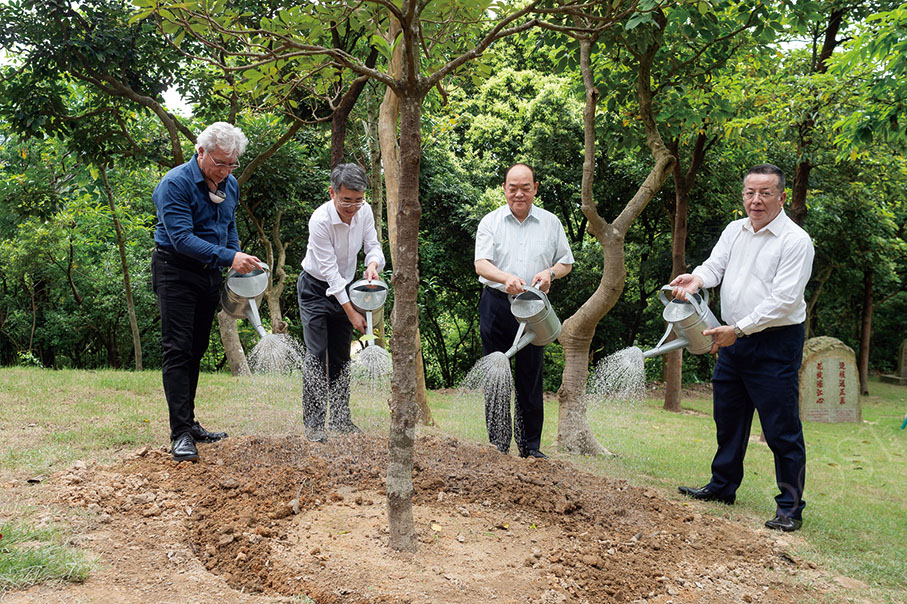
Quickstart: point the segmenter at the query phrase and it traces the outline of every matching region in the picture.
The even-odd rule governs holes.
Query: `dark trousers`
[[[207,350],[212,323],[219,301],[223,277],[219,268],[204,268],[190,259],[177,254],[154,251],[152,255],[152,287],[157,297],[161,320],[162,366],[163,385],[168,406],[172,441],[189,430],[195,422],[194,409],[201,360]]]
[[[544,416],[543,397],[543,358],[544,348],[530,344],[514,355],[514,382],[516,393],[516,403],[514,408],[513,433],[521,455],[531,449],[539,449]],[[513,344],[519,325],[510,310],[510,304],[507,294],[491,288],[485,287],[481,295],[479,308],[480,320],[480,331],[484,356],[494,352],[506,352]],[[493,410],[494,398],[486,396],[486,424],[490,442],[504,453],[509,449],[511,438],[510,410]],[[504,415],[503,421],[492,421],[502,411]]]
[[[330,401],[330,426],[342,427],[352,422],[349,408],[350,386],[349,368],[351,339],[353,327],[343,309],[334,296],[326,296],[327,283],[313,277],[303,270],[297,281],[297,295],[306,351],[303,390],[303,411],[304,425],[309,428],[324,429],[328,401]]]
[[[781,493],[776,497],[776,514],[799,519],[805,504],[803,500],[806,458],[802,427],[799,415],[799,384],[798,373],[801,363],[805,328],[800,324],[769,329],[737,340],[735,344],[720,350],[712,381],[714,418],[716,423],[718,448],[712,464],[712,479],[708,487],[723,496],[733,495],[742,482],[744,472],[743,463],[749,438],[754,410],[758,412],[764,436],[774,456],[776,480]]]

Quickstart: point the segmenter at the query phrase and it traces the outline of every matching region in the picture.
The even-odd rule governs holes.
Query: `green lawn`
[[[863,398],[863,424],[805,424],[808,461],[802,549],[796,554],[832,572],[864,581],[871,587],[863,596],[874,602],[907,602],[907,480],[903,477],[907,452],[907,430],[899,430],[907,407],[907,388],[873,381],[870,396]],[[0,370],[0,481],[23,479],[65,468],[75,460],[109,462],[142,445],[167,446],[167,416],[159,372],[67,371],[9,368]],[[656,489],[666,498],[680,499],[675,488],[681,484],[699,486],[708,480],[715,439],[709,399],[683,400],[684,413],[664,413],[659,399],[635,405],[590,407],[589,418],[600,442],[616,455],[597,458],[559,455],[588,471]],[[204,426],[237,434],[301,434],[301,379],[292,376],[237,378],[222,374],[202,375],[196,414]],[[746,461],[746,475],[734,506],[702,506],[710,512],[727,516],[755,528],[773,515],[775,488],[772,458],[766,446],[755,439],[759,432],[757,419]],[[477,442],[485,442],[483,407],[478,395],[433,392],[428,396],[436,424],[422,433],[442,433]],[[365,429],[386,430],[388,392],[353,392],[354,419]],[[542,450],[553,454],[557,424],[557,401],[548,400]],[[0,523],[10,522],[14,510],[21,512],[23,507],[0,498]],[[4,537],[0,546],[16,547]]]

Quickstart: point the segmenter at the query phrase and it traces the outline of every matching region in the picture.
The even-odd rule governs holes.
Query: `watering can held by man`
[[[553,310],[546,294],[535,287],[524,285],[522,293],[510,297],[511,306],[510,311],[520,324],[512,346],[505,354],[508,358],[512,358],[516,353],[530,343],[537,346],[544,346],[554,341],[560,334],[562,326],[558,318]]]
[[[258,308],[267,286],[270,273],[269,265],[260,261],[260,268],[244,274],[239,273],[232,269],[228,270],[222,291],[221,300],[223,310],[231,317],[248,319],[260,337],[265,337],[267,333],[263,326],[259,315]]]
[[[659,342],[654,348],[643,353],[644,358],[658,356],[674,350],[685,349],[690,353],[700,355],[711,351],[715,337],[702,335],[703,331],[722,325],[708,307],[708,291],[703,289],[701,293],[687,294],[687,300],[673,299],[669,300],[665,294],[673,290],[673,286],[665,285],[659,290],[659,298],[664,305],[663,318],[668,324],[666,331]],[[672,333],[677,337],[673,341],[665,342]]]

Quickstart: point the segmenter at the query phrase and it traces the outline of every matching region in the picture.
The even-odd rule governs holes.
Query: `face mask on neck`
[[[210,201],[216,204],[222,203],[226,198],[226,192],[221,189],[216,190],[218,191],[209,191],[209,197]]]

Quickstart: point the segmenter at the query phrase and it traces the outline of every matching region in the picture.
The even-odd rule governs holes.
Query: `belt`
[[[485,291],[494,296],[503,299],[509,299],[509,294],[505,292],[495,288],[487,286],[484,287]]]
[[[748,335],[747,337],[757,336],[761,334],[765,334],[782,330],[788,329],[802,325],[803,324],[792,324],[777,326],[773,326]]]
[[[204,263],[177,252],[160,246],[156,244],[155,251],[161,259],[170,264],[179,268],[196,272],[204,271],[221,270],[213,264]]]

